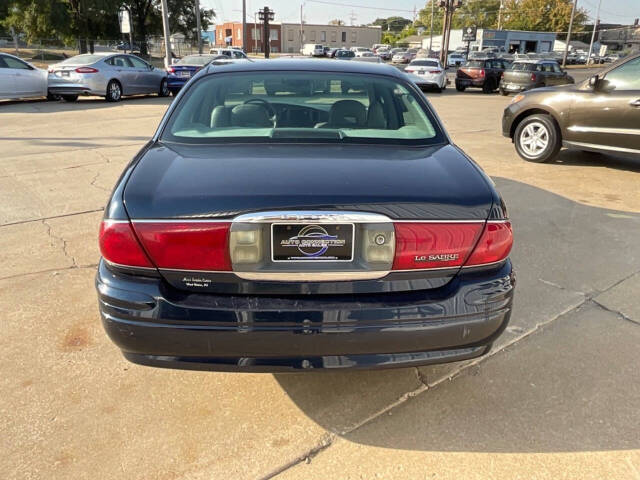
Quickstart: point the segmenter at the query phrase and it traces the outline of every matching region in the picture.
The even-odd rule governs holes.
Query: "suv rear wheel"
[[[552,117],[546,114],[538,114],[527,117],[520,122],[515,130],[514,139],[515,147],[518,154],[524,159],[528,161],[539,163],[547,162],[555,157],[561,148],[561,136]]]

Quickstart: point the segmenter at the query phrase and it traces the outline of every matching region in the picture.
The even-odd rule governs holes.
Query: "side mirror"
[[[598,74],[597,74],[590,77],[589,82],[589,86],[595,90],[597,90],[599,86],[600,82],[600,78]]]

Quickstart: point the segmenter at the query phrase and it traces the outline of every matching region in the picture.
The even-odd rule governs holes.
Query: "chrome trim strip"
[[[487,263],[474,265],[462,266],[462,269],[469,269],[481,267],[485,267],[489,266],[498,265],[503,263],[507,260],[508,256],[507,258],[494,262]]]
[[[230,223],[233,221],[230,219],[223,220],[219,219],[132,219],[131,222],[134,223]]]
[[[292,210],[290,211],[273,211],[259,212],[240,215],[233,219],[233,223],[268,223],[279,222],[292,223],[352,223],[391,223],[394,221],[386,216],[381,214],[375,213],[348,211],[314,211]]]
[[[355,271],[353,272],[232,272],[238,277],[245,280],[258,281],[278,281],[301,282],[345,281],[358,280],[373,280],[382,278],[392,272],[389,271],[371,271],[361,272]]]
[[[129,222],[129,220],[119,220],[107,219],[103,219],[103,222],[106,222],[114,224],[128,224]]]
[[[461,220],[449,220],[445,219],[433,220],[423,220],[418,219],[414,220],[392,220],[393,223],[426,223],[424,224],[433,223],[439,224],[450,223],[464,223],[466,224],[485,223],[486,220],[477,219]]]
[[[103,257],[101,257],[108,265],[113,266],[117,268],[127,269],[138,270],[156,271],[158,270],[154,267],[146,267],[138,266],[126,265],[113,262],[110,261]]]
[[[620,147],[607,146],[598,144],[593,144],[581,142],[563,141],[563,145],[571,147],[581,147],[590,148],[596,150],[602,150],[619,152],[626,153],[640,153],[640,150]]]
[[[570,132],[587,133],[603,133],[610,134],[633,135],[640,135],[640,129],[615,128],[601,127],[590,127],[584,126],[574,125],[567,128]]]

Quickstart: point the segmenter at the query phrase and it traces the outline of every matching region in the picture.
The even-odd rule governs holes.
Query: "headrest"
[[[332,105],[329,116],[329,124],[333,127],[353,127],[364,126],[366,119],[366,109],[362,103],[354,100],[340,100]]]
[[[254,104],[242,104],[234,107],[231,111],[231,125],[234,126],[244,127],[263,128],[273,127],[273,122],[269,117],[267,110],[263,106]]]

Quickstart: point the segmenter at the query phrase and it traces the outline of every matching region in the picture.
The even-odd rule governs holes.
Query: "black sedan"
[[[101,318],[107,333],[131,362],[159,367],[243,371],[282,371],[413,366],[469,359],[487,353],[510,319],[515,280],[509,256],[513,235],[504,203],[489,177],[463,152],[452,143],[425,96],[397,68],[357,62],[271,60],[202,68],[168,110],[154,136],[125,169],[112,194],[100,230],[101,259],[96,280]],[[271,79],[278,91],[268,97],[264,85]]]

